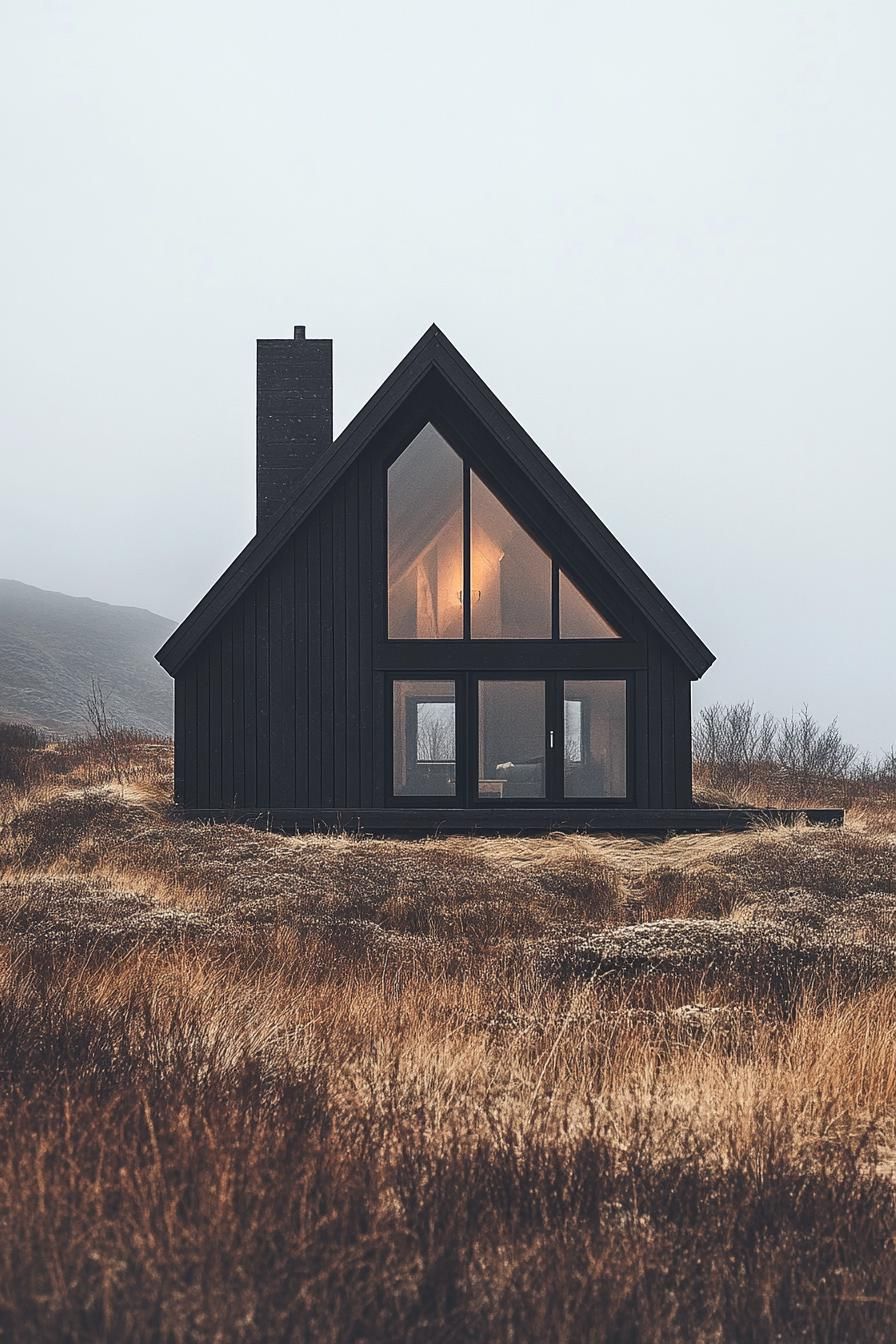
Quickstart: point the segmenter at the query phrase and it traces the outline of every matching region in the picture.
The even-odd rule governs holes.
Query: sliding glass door
[[[430,800],[463,806],[627,802],[631,796],[631,709],[628,679],[573,676],[557,673],[505,677],[464,673],[452,678],[393,679],[392,686],[392,718],[390,779],[392,799]]]

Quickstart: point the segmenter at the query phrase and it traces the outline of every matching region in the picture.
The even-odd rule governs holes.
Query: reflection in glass
[[[463,637],[463,462],[431,424],[427,424],[389,468],[387,484],[388,529],[388,631],[390,639],[455,639]]]
[[[480,680],[478,687],[479,783],[479,798],[539,798],[545,796],[545,684],[543,680]]]
[[[619,634],[606,620],[561,570],[559,577],[559,618],[560,638],[565,639],[608,639],[619,638]]]
[[[471,471],[471,634],[476,639],[538,639],[551,637],[551,560],[475,474]]]
[[[564,685],[564,797],[624,798],[627,792],[626,683],[622,680],[565,680]]]
[[[451,681],[421,680],[396,680],[393,684],[393,791],[396,796],[456,796],[455,682]]]

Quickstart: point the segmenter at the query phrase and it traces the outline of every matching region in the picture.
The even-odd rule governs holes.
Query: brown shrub
[[[440,1113],[431,1100],[408,1109],[397,1075],[379,1072],[374,1093],[347,1095],[335,1051],[292,1059],[281,1043],[258,1049],[215,1026],[207,1007],[126,995],[116,1002],[83,976],[70,992],[32,976],[8,980],[0,997],[0,1071],[9,1082],[0,1100],[0,1211],[5,1233],[0,1260],[0,1328],[16,1339],[228,1340],[563,1339],[680,1341],[817,1337],[886,1340],[896,1321],[888,1285],[896,1268],[894,1186],[870,1159],[871,1134],[845,1139],[831,1133],[810,1142],[784,1110],[759,1107],[746,1143],[733,1130],[722,1148],[691,1119],[648,1106],[625,1123],[596,1109],[573,1123],[551,1124],[544,1106],[511,1124],[490,1106]]]
[[[681,837],[653,844],[602,837],[407,842],[270,835],[241,827],[175,823],[165,808],[165,752],[136,747],[120,786],[86,752],[60,776],[16,793],[0,832],[0,1334],[19,1340],[577,1340],[686,1341],[892,1338],[894,1332],[896,1091],[893,838],[881,819],[839,832],[772,829],[743,836]]]

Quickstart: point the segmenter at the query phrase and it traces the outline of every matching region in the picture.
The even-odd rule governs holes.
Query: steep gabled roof
[[[409,352],[306,476],[295,496],[263,533],[254,537],[156,654],[158,661],[173,675],[191,656],[223,616],[242,595],[426,375],[436,371],[486,427],[498,444],[562,515],[598,565],[605,569],[684,663],[693,677],[701,677],[715,659],[712,653],[444,335],[434,324]]]

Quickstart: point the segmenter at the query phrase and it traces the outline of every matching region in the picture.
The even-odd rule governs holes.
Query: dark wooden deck
[[[718,808],[662,809],[620,808],[449,808],[391,808],[371,809],[279,809],[261,810],[239,809],[175,809],[175,815],[188,819],[248,824],[265,829],[293,832],[334,831],[373,835],[489,834],[606,833],[664,834],[672,832],[745,831],[760,825],[806,823],[825,826],[842,826],[843,809]]]

